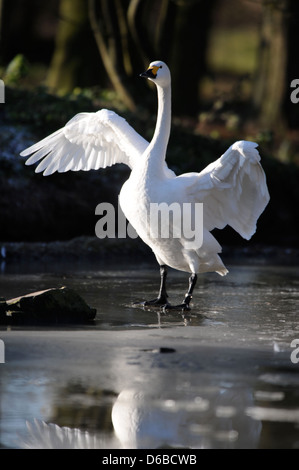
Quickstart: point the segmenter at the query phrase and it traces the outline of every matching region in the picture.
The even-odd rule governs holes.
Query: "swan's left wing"
[[[80,113],[75,116],[62,128],[22,152],[21,156],[25,157],[32,156],[26,161],[26,165],[30,165],[40,161],[35,171],[42,172],[46,176],[56,172],[77,171],[82,170],[87,171],[106,167],[118,163],[125,163],[132,169],[136,160],[147,148],[148,142],[129,125],[126,120],[112,111],[103,109],[95,113]]]
[[[210,231],[215,228],[223,229],[228,224],[244,238],[249,240],[255,232],[257,220],[267,205],[270,199],[264,171],[260,163],[260,155],[256,148],[258,144],[248,141],[238,141],[233,144],[220,158],[206,167],[203,171],[196,175],[193,172],[187,192],[188,196],[192,201],[203,202],[204,227]]]

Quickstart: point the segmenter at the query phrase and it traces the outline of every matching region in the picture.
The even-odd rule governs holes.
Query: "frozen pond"
[[[45,447],[52,440],[52,446],[58,446],[57,435],[68,440],[81,438],[81,445],[105,448],[146,448],[173,447],[206,448],[299,448],[299,357],[299,323],[298,314],[299,284],[298,267],[253,266],[228,266],[230,273],[224,279],[216,274],[200,275],[194,295],[192,312],[184,317],[179,312],[161,313],[154,309],[149,310],[133,307],[133,301],[155,298],[159,284],[159,273],[154,265],[141,265],[136,268],[124,265],[96,269],[89,266],[57,266],[5,268],[0,276],[0,294],[7,299],[38,290],[65,285],[76,289],[89,305],[97,309],[96,321],[91,324],[72,327],[1,327],[0,337],[5,347],[5,363],[0,365],[0,448],[20,448],[26,443],[34,447]],[[170,270],[168,291],[171,303],[180,302],[187,288],[188,275]],[[35,419],[63,427],[76,428],[89,434],[60,431],[53,426],[47,427]],[[31,433],[27,430],[26,421],[31,423]]]

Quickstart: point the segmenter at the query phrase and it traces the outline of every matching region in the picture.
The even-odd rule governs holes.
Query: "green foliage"
[[[27,60],[24,55],[20,54],[17,54],[8,65],[5,71],[4,76],[5,82],[7,85],[16,84],[23,78],[28,74],[29,68],[29,64]]]
[[[257,55],[259,37],[256,30],[247,28],[230,30],[220,28],[213,31],[207,55],[210,68],[214,71],[220,72],[237,74],[254,73],[256,69]]]
[[[77,113],[84,111],[86,112],[95,110],[91,100],[83,95],[70,95],[62,98],[48,93],[45,88],[39,87],[31,91],[17,88],[7,87],[6,94],[6,101],[5,114],[9,121],[21,124],[26,124],[30,126],[32,130],[38,132],[42,131],[44,135],[53,131],[62,126]]]

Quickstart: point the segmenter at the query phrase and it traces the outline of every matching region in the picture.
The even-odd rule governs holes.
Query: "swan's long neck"
[[[171,122],[171,86],[169,85],[166,87],[157,86],[158,100],[158,107],[157,120],[154,135],[150,144],[146,151],[146,155],[149,165],[159,171],[165,160],[166,152],[170,134]]]

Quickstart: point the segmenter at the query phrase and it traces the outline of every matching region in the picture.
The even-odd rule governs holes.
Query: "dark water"
[[[128,447],[139,448],[175,447],[206,448],[299,448],[299,350],[299,325],[298,316],[299,282],[296,267],[254,266],[228,266],[231,272],[224,279],[216,274],[201,275],[195,291],[191,313],[183,316],[180,312],[167,313],[134,307],[132,302],[156,297],[160,275],[154,266],[140,265],[134,268],[128,265],[109,266],[102,269],[89,266],[46,265],[38,268],[34,266],[4,266],[0,275],[0,295],[10,298],[38,290],[65,285],[76,289],[89,305],[98,309],[94,324],[71,327],[1,327],[0,335],[5,347],[5,363],[0,365],[0,446],[9,448],[34,447],[96,446],[102,448]],[[187,274],[170,271],[168,292],[172,303],[181,302],[187,287]],[[65,430],[60,427],[76,428],[81,431]],[[41,421],[59,426],[48,426]]]

